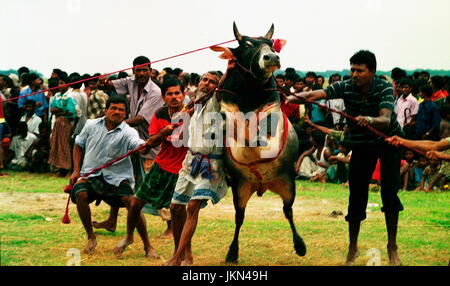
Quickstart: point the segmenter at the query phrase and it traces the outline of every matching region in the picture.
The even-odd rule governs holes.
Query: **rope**
[[[339,114],[357,123],[357,119],[354,117],[341,111],[337,110],[327,106],[297,95],[292,92],[288,91],[283,91],[284,93],[288,93],[309,103],[314,104],[322,108]],[[367,124],[366,128],[373,133],[378,136],[384,139],[388,138],[388,136],[382,132],[375,128]],[[409,147],[403,144],[399,144],[403,147],[410,149],[415,152],[424,156],[425,156],[425,152],[422,151],[415,148]]]
[[[111,72],[106,74],[96,76],[80,80],[51,88],[46,89],[15,97],[4,100],[0,100],[0,103],[10,101],[21,98],[30,96],[36,94],[43,93],[52,90],[57,89],[68,86],[78,83],[80,83],[88,81],[102,77],[107,76],[121,72],[150,64],[152,64],[171,59],[189,54],[197,52],[203,50],[208,49],[212,47],[221,45],[236,41],[235,39],[216,44],[204,47],[190,51],[182,53],[172,56],[157,60],[152,62],[141,64],[128,68],[123,69],[118,71]]]

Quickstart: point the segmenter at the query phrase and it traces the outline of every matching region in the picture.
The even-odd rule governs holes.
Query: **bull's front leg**
[[[232,184],[233,197],[233,201],[235,209],[235,231],[232,243],[230,245],[228,252],[226,256],[226,263],[237,263],[239,256],[239,237],[240,229],[243,223],[245,216],[245,210],[247,203],[253,192],[251,187],[251,183],[240,184],[236,182]]]

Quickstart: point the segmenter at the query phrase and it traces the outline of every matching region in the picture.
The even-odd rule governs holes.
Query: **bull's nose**
[[[279,56],[275,54],[267,54],[263,56],[263,60],[266,61],[279,61]]]

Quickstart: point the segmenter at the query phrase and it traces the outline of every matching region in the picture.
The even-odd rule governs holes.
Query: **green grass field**
[[[267,191],[263,197],[253,196],[249,203],[240,237],[240,254],[239,265],[322,266],[339,266],[344,264],[348,242],[347,224],[342,215],[335,217],[329,216],[332,211],[340,211],[346,216],[348,189],[339,185],[304,182],[297,181],[297,199],[294,205],[294,217],[298,231],[305,241],[308,249],[305,257],[298,257],[294,252],[289,224],[283,216],[281,198]],[[86,242],[86,235],[80,221],[74,203],[70,205],[71,224],[61,224],[67,197],[62,191],[69,179],[46,175],[9,172],[9,176],[0,178],[0,203],[1,265],[36,266],[64,266],[71,262],[70,249],[83,249]],[[450,252],[449,235],[450,221],[450,192],[400,192],[400,197],[405,208],[400,217],[398,239],[399,251],[403,266],[445,266],[449,264]],[[135,241],[120,258],[116,258],[111,249],[124,237],[126,228],[126,211],[121,209],[116,232],[112,233],[105,230],[96,230],[98,245],[94,255],[80,255],[80,266],[160,265],[171,256],[173,249],[173,240],[156,238],[165,230],[165,224],[160,218],[146,214],[148,230],[153,245],[162,257],[159,261],[145,258],[142,243],[135,233]],[[231,192],[217,205],[209,205],[200,212],[199,224],[193,239],[194,265],[224,265],[224,259],[234,232],[234,212]],[[387,240],[379,192],[370,192],[367,218],[362,224],[359,243],[360,255],[355,265],[377,264],[388,265],[386,250]],[[102,220],[108,216],[109,207],[103,203],[98,206],[91,205],[93,219]]]

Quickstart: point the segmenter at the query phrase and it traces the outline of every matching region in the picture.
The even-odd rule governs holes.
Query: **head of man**
[[[341,81],[341,75],[336,73],[334,74],[332,74],[329,78],[329,84],[332,84],[336,82]]]
[[[126,99],[118,96],[114,96],[110,98],[109,98],[106,104],[106,109],[105,114],[107,123],[111,123],[113,127],[120,125],[126,117],[127,115],[127,104]]]
[[[302,92],[305,86],[305,80],[303,78],[299,77],[294,84],[294,88],[296,92]]]
[[[35,106],[36,104],[34,100],[26,100],[24,104],[24,108],[26,112],[28,115],[32,115],[33,114],[35,110]]]
[[[317,84],[321,86],[323,86],[325,81],[324,77],[320,75],[318,77],[317,75],[316,84]]]
[[[31,89],[34,90],[38,89],[40,86],[42,82],[42,81],[36,73],[33,73],[29,74],[29,84]]]
[[[404,98],[405,98],[411,93],[413,88],[413,84],[412,80],[408,79],[402,79],[399,84],[400,86],[401,93]]]
[[[351,66],[350,71],[350,75],[352,79],[353,84],[360,88],[365,87],[369,87],[376,72],[376,59],[375,55],[371,52],[366,50],[360,50],[353,55],[350,59],[350,64]]]
[[[69,79],[67,73],[63,72],[60,76],[59,78],[59,82],[58,83],[60,87],[58,89],[61,94],[64,94],[69,88],[69,86],[65,84],[69,83]]]
[[[315,72],[307,72],[305,78],[306,84],[309,86],[311,86],[316,82],[317,76]]]
[[[197,90],[197,91],[204,94],[207,94],[211,92],[217,87],[220,80],[220,75],[215,71],[210,71],[206,73],[201,77]]]
[[[133,62],[133,73],[135,77],[136,82],[140,85],[145,85],[149,81],[151,74],[151,70],[152,72],[150,61],[147,57],[143,56],[138,56],[140,57],[135,58]]]
[[[163,99],[169,108],[169,110],[176,111],[178,111],[182,106],[185,95],[184,92],[184,86],[182,82],[175,78],[168,78],[163,81],[161,88]]]
[[[0,90],[2,90],[7,87],[6,76],[1,74],[0,75]]]
[[[277,74],[275,78],[277,87],[283,87],[285,82],[285,76],[282,74]]]

